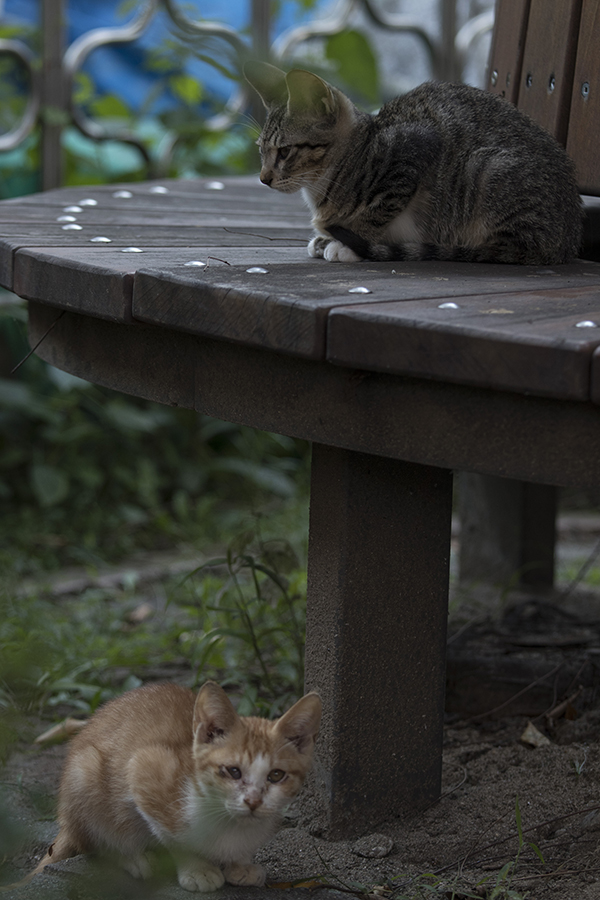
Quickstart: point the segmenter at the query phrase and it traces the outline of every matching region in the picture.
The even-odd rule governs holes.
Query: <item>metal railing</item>
[[[227,25],[190,17],[175,0],[142,0],[133,18],[124,26],[92,29],[65,47],[65,23],[67,0],[41,0],[42,53],[40,61],[23,41],[11,39],[0,40],[0,52],[15,57],[29,74],[30,92],[21,120],[9,131],[0,136],[0,152],[19,147],[40,123],[42,138],[41,166],[43,189],[58,187],[63,181],[62,131],[71,123],[84,135],[97,141],[116,140],[136,146],[145,161],[150,177],[165,169],[176,140],[176,134],[165,141],[161,158],[157,161],[152,159],[144,142],[132,132],[111,129],[87,116],[74,99],[74,85],[76,76],[91,53],[97,48],[108,44],[133,42],[143,34],[160,9],[166,12],[174,35],[188,41],[212,36],[226,42],[233,49],[239,72],[244,61],[250,57],[269,58],[275,62],[288,60],[301,44],[339,33],[348,27],[353,15],[361,8],[371,23],[385,30],[412,35],[420,42],[427,56],[432,79],[460,80],[471,46],[493,26],[493,11],[488,10],[471,18],[457,31],[456,0],[438,0],[440,38],[433,37],[416,17],[384,11],[371,0],[339,0],[329,15],[290,30],[271,43],[271,0],[251,0],[251,34],[247,39]],[[228,128],[249,101],[242,79],[225,104],[222,113],[207,121],[208,128],[219,130]]]

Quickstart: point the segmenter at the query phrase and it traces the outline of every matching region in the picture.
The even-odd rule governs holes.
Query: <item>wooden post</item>
[[[318,445],[313,446],[309,551],[306,668],[306,688],[320,691],[324,705],[324,716],[312,789],[323,824],[334,837],[362,831],[391,815],[422,809],[439,795],[445,684],[445,652],[452,488],[452,474],[446,470]]]

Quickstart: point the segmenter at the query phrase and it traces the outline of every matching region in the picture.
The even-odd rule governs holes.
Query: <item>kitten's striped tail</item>
[[[490,254],[480,247],[443,247],[433,244],[414,243],[403,245],[372,244],[350,230],[338,225],[327,226],[327,230],[335,240],[342,243],[364,259],[376,261],[418,261],[432,260],[473,262],[490,261]]]

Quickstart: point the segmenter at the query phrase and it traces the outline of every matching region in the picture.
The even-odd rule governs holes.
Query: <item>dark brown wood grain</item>
[[[327,359],[338,364],[365,369],[439,379],[485,387],[586,401],[590,395],[589,371],[592,354],[600,342],[600,287],[591,286],[571,289],[502,294],[491,297],[463,297],[458,300],[458,308],[444,308],[438,300],[374,305],[333,310],[328,319]],[[583,321],[594,321],[597,327],[576,327]]]
[[[124,322],[131,321],[131,301],[133,277],[130,272],[117,270],[113,267],[105,267],[97,255],[94,262],[90,259],[75,260],[68,251],[63,255],[56,254],[51,250],[46,252],[23,250],[16,253],[13,291],[27,300],[39,300],[58,308],[84,312],[89,315]]]
[[[496,0],[495,22],[489,60],[486,86],[488,90],[506,98],[516,105],[518,97],[527,24],[529,12],[530,0]]]
[[[577,57],[574,75],[567,142],[567,151],[576,163],[578,183],[582,192],[596,195],[600,194],[600,167],[599,163],[600,127],[600,0],[584,0],[581,18]]]
[[[37,353],[52,364],[94,382],[160,402],[193,407],[211,416],[330,445],[439,467],[478,472],[546,484],[598,487],[600,483],[600,407],[592,403],[568,401],[348,368],[143,324],[125,325],[67,312],[38,348]],[[30,340],[34,344],[57,316],[55,308],[31,303]]]
[[[494,266],[478,266],[443,263],[408,265],[393,273],[388,264],[359,264],[343,266],[305,258],[303,262],[286,263],[272,247],[266,255],[256,250],[256,262],[268,269],[266,273],[248,273],[245,266],[225,267],[218,262],[208,270],[178,268],[155,270],[142,267],[135,276],[132,313],[138,320],[312,358],[323,358],[325,351],[326,316],[334,308],[358,305],[366,311],[373,305],[377,310],[382,302],[413,301],[417,298],[438,298],[438,302],[470,295],[502,294],[511,289],[554,288],[558,279],[566,288],[596,283],[600,286],[600,265],[582,263],[553,269]],[[372,293],[368,295],[348,293],[353,286],[368,285]],[[224,258],[234,262],[236,256],[223,250]]]
[[[531,0],[526,40],[522,66],[518,102],[518,106],[556,137],[563,146],[566,142],[580,19],[582,0]]]

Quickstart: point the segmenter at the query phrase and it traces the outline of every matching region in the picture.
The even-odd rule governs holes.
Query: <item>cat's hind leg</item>
[[[224,871],[225,879],[228,883],[236,885],[244,885],[263,886],[266,879],[266,875],[265,871],[261,866],[251,863],[231,863],[225,866]]]

